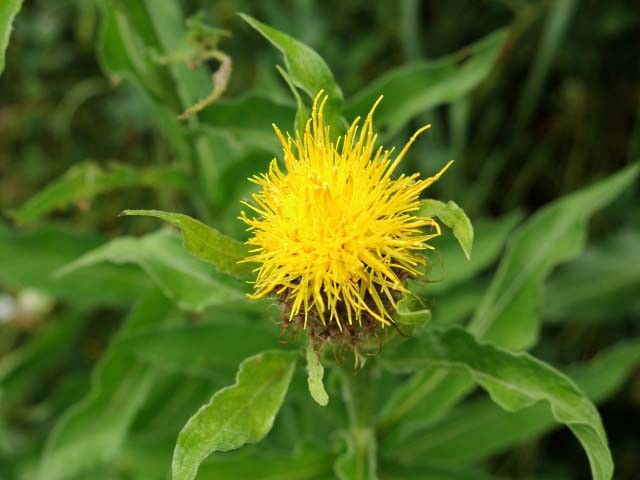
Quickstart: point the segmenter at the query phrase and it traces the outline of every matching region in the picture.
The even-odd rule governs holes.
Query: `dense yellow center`
[[[254,204],[245,204],[259,215],[249,219],[243,212],[241,217],[248,225],[253,235],[247,243],[256,247],[247,261],[259,263],[254,297],[261,297],[272,292],[286,296],[290,309],[290,320],[303,313],[305,320],[313,309],[324,323],[335,322],[342,328],[342,323],[361,322],[363,313],[385,325],[391,321],[390,306],[395,309],[394,293],[405,291],[400,272],[417,275],[417,267],[425,262],[425,258],[416,255],[417,251],[432,248],[425,242],[441,233],[434,219],[413,215],[419,209],[421,192],[440,177],[449,164],[433,177],[419,179],[419,174],[392,176],[409,147],[426,126],[416,132],[395,159],[390,159],[392,151],[375,146],[377,136],[373,130],[372,118],[378,99],[359,130],[359,117],[352,123],[344,137],[333,143],[323,120],[323,110],[326,99],[321,93],[315,99],[312,113],[302,137],[286,137],[273,125],[283,147],[285,173],[281,170],[276,160],[272,160],[268,173],[249,179],[262,188],[253,196]],[[423,232],[424,227],[430,227],[430,233]]]

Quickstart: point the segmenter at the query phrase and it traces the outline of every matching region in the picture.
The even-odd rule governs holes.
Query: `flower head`
[[[259,217],[248,218],[243,211],[241,217],[253,235],[247,242],[255,247],[247,261],[258,263],[254,297],[262,297],[270,293],[278,294],[287,308],[289,322],[295,318],[304,319],[304,327],[310,321],[320,321],[322,325],[336,325],[340,329],[366,324],[389,325],[400,293],[406,292],[405,279],[419,275],[417,268],[427,262],[418,251],[432,248],[427,242],[441,232],[435,219],[414,215],[420,205],[419,195],[443,174],[450,163],[434,176],[420,180],[419,174],[393,176],[413,141],[429,126],[419,129],[393,159],[393,151],[377,147],[372,117],[381,97],[374,105],[360,128],[360,118],[355,119],[344,136],[332,143],[329,128],[323,122],[323,110],[327,97],[320,92],[315,99],[311,116],[302,135],[285,137],[275,124],[274,128],[283,148],[285,172],[274,158],[270,164],[269,171],[249,179],[262,189],[252,196],[255,204],[247,204]]]

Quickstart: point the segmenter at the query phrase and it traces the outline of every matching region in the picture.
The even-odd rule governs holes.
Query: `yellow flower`
[[[372,118],[375,109],[382,97],[374,104],[359,132],[360,117],[354,120],[344,137],[332,143],[329,128],[323,121],[323,110],[327,97],[320,92],[315,99],[311,116],[301,137],[285,137],[275,124],[274,129],[283,146],[285,173],[274,158],[270,164],[269,171],[249,179],[262,189],[252,197],[255,204],[244,203],[259,216],[249,219],[243,211],[241,217],[253,235],[247,243],[256,247],[246,261],[258,263],[254,299],[275,292],[287,307],[288,321],[304,318],[304,328],[310,320],[319,319],[325,326],[334,323],[342,330],[345,324],[361,326],[363,322],[389,325],[400,293],[406,292],[405,278],[419,275],[417,268],[427,262],[417,251],[434,248],[425,242],[441,233],[435,219],[413,215],[420,207],[419,195],[443,174],[451,162],[433,177],[420,179],[419,174],[392,176],[412,143],[429,125],[418,130],[395,158],[391,158],[393,151],[377,147]],[[429,234],[423,231],[424,226],[431,228]]]

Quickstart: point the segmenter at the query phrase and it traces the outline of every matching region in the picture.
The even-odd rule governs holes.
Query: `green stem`
[[[372,367],[366,366],[357,372],[342,370],[343,382],[342,386],[343,388],[342,394],[347,408],[351,427],[365,427],[370,425],[372,413],[371,397],[373,393],[372,376]]]
[[[376,456],[376,444],[375,431],[373,427],[373,410],[375,394],[375,366],[371,362],[355,372],[341,366],[342,388],[342,395],[346,406],[350,425],[346,435],[349,446],[347,453],[338,460],[337,469],[342,478],[353,480],[372,480],[377,479]]]

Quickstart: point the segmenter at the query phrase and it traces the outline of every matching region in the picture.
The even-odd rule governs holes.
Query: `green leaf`
[[[327,123],[337,128],[343,128],[340,118],[343,102],[343,95],[333,76],[331,71],[323,59],[313,49],[289,36],[247,15],[240,13],[240,17],[262,35],[283,54],[284,59],[290,79],[295,85],[307,93],[313,99],[321,89],[329,96],[324,112]]]
[[[309,115],[308,111],[297,89],[289,76],[280,66],[276,66],[278,71],[288,85],[291,92],[295,99],[297,108],[295,118],[294,129],[302,138],[305,128]]]
[[[538,212],[514,235],[488,290],[470,325],[470,329],[476,336],[500,345],[515,349],[524,349],[534,344],[538,334],[540,305],[542,300],[543,282],[553,267],[576,257],[583,249],[587,232],[587,221],[592,214],[612,201],[636,179],[640,170],[636,163],[593,185],[552,203]]]
[[[193,153],[190,143],[176,116],[183,107],[176,95],[169,74],[152,60],[148,50],[161,51],[160,45],[152,38],[143,39],[140,30],[153,31],[152,29],[135,26],[128,14],[117,7],[140,7],[140,0],[128,2],[114,2],[110,0],[105,0],[99,3],[102,11],[102,21],[99,38],[98,55],[104,70],[110,74],[113,83],[117,84],[124,78],[141,89],[151,101],[153,118],[157,121],[176,152],[176,157],[189,162]]]
[[[493,403],[484,399],[478,399],[461,405],[455,409],[441,422],[429,429],[411,429],[411,434],[383,444],[382,451],[391,458],[410,463],[427,459],[456,462],[472,462],[503,451],[515,445],[539,436],[558,426],[553,417],[544,405],[535,405],[516,412],[508,412],[499,408]],[[640,362],[640,341],[632,341],[622,342],[599,354],[594,360],[585,365],[577,365],[565,370],[567,375],[572,378],[592,401],[599,402],[606,400],[624,385],[626,379]],[[414,423],[415,417],[406,423],[409,426]]]
[[[8,46],[13,21],[19,12],[22,6],[22,0],[4,0],[0,5],[0,75],[3,71],[5,66],[5,53]]]
[[[217,392],[208,404],[203,406],[187,423],[179,434],[173,458],[172,470],[174,480],[192,480],[196,475],[200,464],[213,452],[224,452],[237,449],[248,443],[256,443],[262,440],[272,428],[275,417],[282,404],[295,367],[296,355],[292,353],[272,351],[262,353],[247,359],[239,367],[236,383]]]
[[[309,391],[312,397],[319,405],[324,406],[328,405],[329,398],[323,384],[323,380],[324,368],[319,358],[319,354],[314,349],[311,341],[309,341],[307,345],[306,354],[308,378],[308,385]]]
[[[118,264],[134,264],[139,266],[160,288],[164,293],[183,309],[199,312],[210,306],[227,304],[233,302],[240,305],[247,303],[244,293],[246,286],[241,282],[220,273],[213,267],[195,258],[184,249],[178,236],[168,231],[159,231],[139,238],[129,237],[120,237],[87,253],[75,261],[58,271],[58,275],[63,277],[71,272],[106,261]]]
[[[39,478],[43,480],[53,480],[72,477],[98,465],[108,462],[117,452],[136,415],[150,390],[153,380],[153,372],[145,365],[135,361],[129,354],[117,349],[117,339],[100,361],[93,374],[92,389],[84,399],[70,408],[58,422],[47,442],[39,469]],[[162,322],[171,310],[171,303],[160,293],[154,290],[143,298],[138,306],[131,312],[119,334],[120,337],[134,333],[139,330]]]
[[[267,446],[263,443],[256,445],[248,445],[239,450],[211,456],[200,465],[197,476],[197,480],[261,479],[259,480],[327,480],[331,478],[334,454],[327,449],[317,445],[300,445],[292,452]],[[155,480],[167,478],[166,469],[166,459],[171,453],[172,444],[167,449],[164,441],[159,445],[151,440],[149,435],[130,438],[117,461],[119,465],[126,465],[128,477],[137,480]]]
[[[14,231],[0,224],[0,284],[16,288],[31,288],[39,290],[58,299],[80,306],[127,306],[134,302],[137,294],[143,292],[147,286],[147,280],[142,273],[131,267],[108,265],[96,265],[81,271],[75,271],[64,277],[57,278],[53,275],[55,271],[93,249],[98,247],[106,240],[98,235],[80,232],[64,226],[47,225],[28,231]]]
[[[480,471],[479,467],[475,466],[474,468],[462,469],[458,466],[442,465],[441,462],[415,462],[411,466],[392,461],[383,461],[380,470],[380,478],[387,480],[495,480],[495,477],[491,476]]]
[[[159,4],[141,0],[132,0],[125,2],[106,0],[101,3],[103,9],[104,21],[100,45],[103,64],[113,73],[125,76],[139,85],[156,101],[175,110],[176,115],[193,104],[209,92],[211,84],[204,67],[190,69],[185,63],[172,63],[167,66],[161,65],[153,59],[152,51],[158,56],[169,56],[185,37],[185,21],[178,2],[169,1]]]
[[[467,376],[441,368],[429,367],[417,372],[408,380],[396,388],[387,402],[381,410],[377,418],[378,428],[385,433],[388,438],[395,438],[404,435],[404,423],[394,427],[394,424],[404,417],[416,419],[414,427],[419,428],[432,423],[446,414],[452,406],[471,390],[472,384]]]
[[[64,362],[66,353],[74,348],[89,319],[83,312],[73,312],[58,318],[48,316],[44,325],[29,340],[19,347],[3,354],[0,358],[0,390],[2,397],[3,408],[7,409],[16,401],[28,401],[25,396],[38,388],[43,384],[45,375],[59,368]]]
[[[422,202],[418,215],[425,217],[436,217],[452,230],[468,260],[471,260],[471,252],[473,244],[474,232],[471,222],[463,210],[455,202],[451,201],[447,203],[435,200],[426,200]]]
[[[388,138],[395,134],[414,117],[441,104],[454,102],[468,93],[488,76],[506,40],[506,32],[498,31],[452,55],[436,60],[417,62],[394,69],[383,75],[352,97],[345,107],[345,116],[350,119],[367,113],[380,95],[384,94],[384,101],[377,107],[375,121],[384,138]]]
[[[564,39],[571,21],[575,14],[579,3],[575,0],[560,0],[549,5],[544,27],[540,42],[540,46],[536,51],[536,55],[531,63],[531,67],[525,84],[519,96],[520,101],[516,114],[516,119],[519,127],[523,128],[531,116],[536,106],[540,104],[540,95],[543,91],[545,80],[549,74],[555,54],[563,47]]]
[[[489,393],[493,401],[505,410],[516,411],[544,401],[556,420],[568,426],[583,446],[590,462],[593,478],[597,480],[610,479],[613,473],[613,463],[600,417],[594,406],[571,380],[550,366],[524,353],[513,353],[490,345],[477,342],[472,335],[460,328],[456,327],[445,330],[434,330],[409,340],[390,352],[384,362],[395,370],[415,370],[435,366],[469,374],[472,379]]]
[[[161,52],[160,44],[152,38],[144,40],[138,30],[150,31],[148,28],[136,27],[129,19],[129,14],[118,7],[140,7],[140,0],[128,2],[115,2],[111,0],[99,1],[102,19],[97,50],[99,60],[105,72],[109,74],[113,84],[117,85],[125,79],[138,87],[149,101],[150,115],[157,123],[173,148],[176,157],[191,167],[194,155],[193,147],[177,117],[177,113],[183,108],[175,92],[169,74],[152,60],[149,50]]]
[[[119,80],[123,77],[141,87],[152,99],[159,100],[164,96],[172,96],[172,90],[170,80],[160,67],[154,63],[148,54],[148,47],[138,33],[132,22],[128,22],[127,14],[117,7],[118,3],[110,0],[106,0],[100,3],[103,15],[98,48],[99,57],[103,66],[112,76],[112,80]],[[155,41],[152,47],[159,49],[159,45]],[[170,100],[177,103],[177,99],[173,96]],[[134,3],[140,3],[136,0]]]
[[[180,2],[174,1],[168,1],[160,3],[147,0],[130,0],[126,2],[118,2],[117,6],[127,18],[130,23],[144,40],[146,45],[154,50],[162,56],[169,57],[184,43],[188,41],[187,22],[184,16]],[[179,98],[183,111],[208,95],[211,89],[210,70],[203,65],[189,65],[185,62],[168,62],[168,69],[176,93]]]
[[[583,254],[574,261],[560,269],[551,276],[545,288],[544,317],[546,321],[557,322],[571,320],[588,321],[605,321],[609,324],[617,319],[624,319],[626,314],[640,313],[640,299],[638,295],[640,287],[640,231],[628,229],[615,234],[604,242],[587,248]]]
[[[229,374],[233,375],[239,363],[249,356],[278,345],[278,333],[272,325],[254,323],[249,323],[235,313],[231,320],[223,311],[219,318],[214,318],[207,323],[195,325],[174,325],[142,331],[121,340],[119,346],[143,361],[159,368],[207,378],[219,379],[221,374],[225,377]]]
[[[583,246],[588,217],[612,200],[628,186],[638,176],[638,165],[633,165],[591,186],[559,200],[545,207],[530,220],[512,237],[509,249],[505,255],[488,291],[476,312],[471,327],[478,337],[483,338],[483,331],[490,329],[489,339],[499,345],[511,348],[522,348],[533,343],[536,337],[539,322],[537,298],[541,293],[543,281],[551,268],[561,261],[565,261],[579,253]],[[409,383],[394,394],[393,404],[379,420],[382,429],[386,429],[417,405],[426,402],[431,404],[431,419],[435,419],[466,395],[471,390],[472,384],[455,378],[449,379],[444,370],[438,368],[416,373]]]
[[[165,212],[154,210],[125,210],[121,215],[128,216],[149,216],[164,220],[181,229],[185,248],[196,257],[215,266],[219,271],[242,278],[250,276],[253,267],[245,263],[239,263],[249,255],[249,247],[244,244],[222,234],[216,230],[195,219],[183,214]]]
[[[34,222],[54,210],[64,208],[75,202],[90,200],[99,195],[117,189],[138,187],[167,188],[174,188],[180,190],[188,190],[189,180],[185,173],[175,167],[151,167],[143,169],[136,169],[128,165],[113,163],[106,170],[94,162],[87,162],[72,167],[60,178],[51,183],[43,190],[30,199],[12,214],[13,218],[20,223]]]
[[[277,480],[287,479],[296,480],[314,480],[331,478],[333,454],[323,450],[314,445],[307,449],[291,453],[279,451],[273,452],[266,452],[258,447],[246,447],[239,451],[227,453],[223,456],[214,455],[201,465],[197,479],[208,480],[248,479]]]
[[[175,156],[187,170],[198,171],[199,188],[192,191],[194,197],[203,196],[214,197],[216,183],[211,181],[216,177],[218,155],[215,147],[205,133],[195,132],[200,122],[194,115],[187,123],[178,121],[177,115],[207,95],[211,88],[210,74],[205,66],[190,68],[183,62],[171,62],[165,65],[156,60],[160,57],[170,57],[172,53],[185,39],[185,20],[179,3],[173,0],[159,3],[145,0],[130,0],[125,2],[114,0],[105,0],[100,3],[103,14],[103,22],[100,37],[100,57],[103,65],[115,81],[125,78],[142,89],[151,101],[151,113],[173,148]],[[195,198],[196,205],[201,206],[211,198]]]
[[[405,325],[422,326],[429,322],[431,318],[431,311],[417,296],[410,294],[405,294],[398,302],[394,319],[397,323]]]

